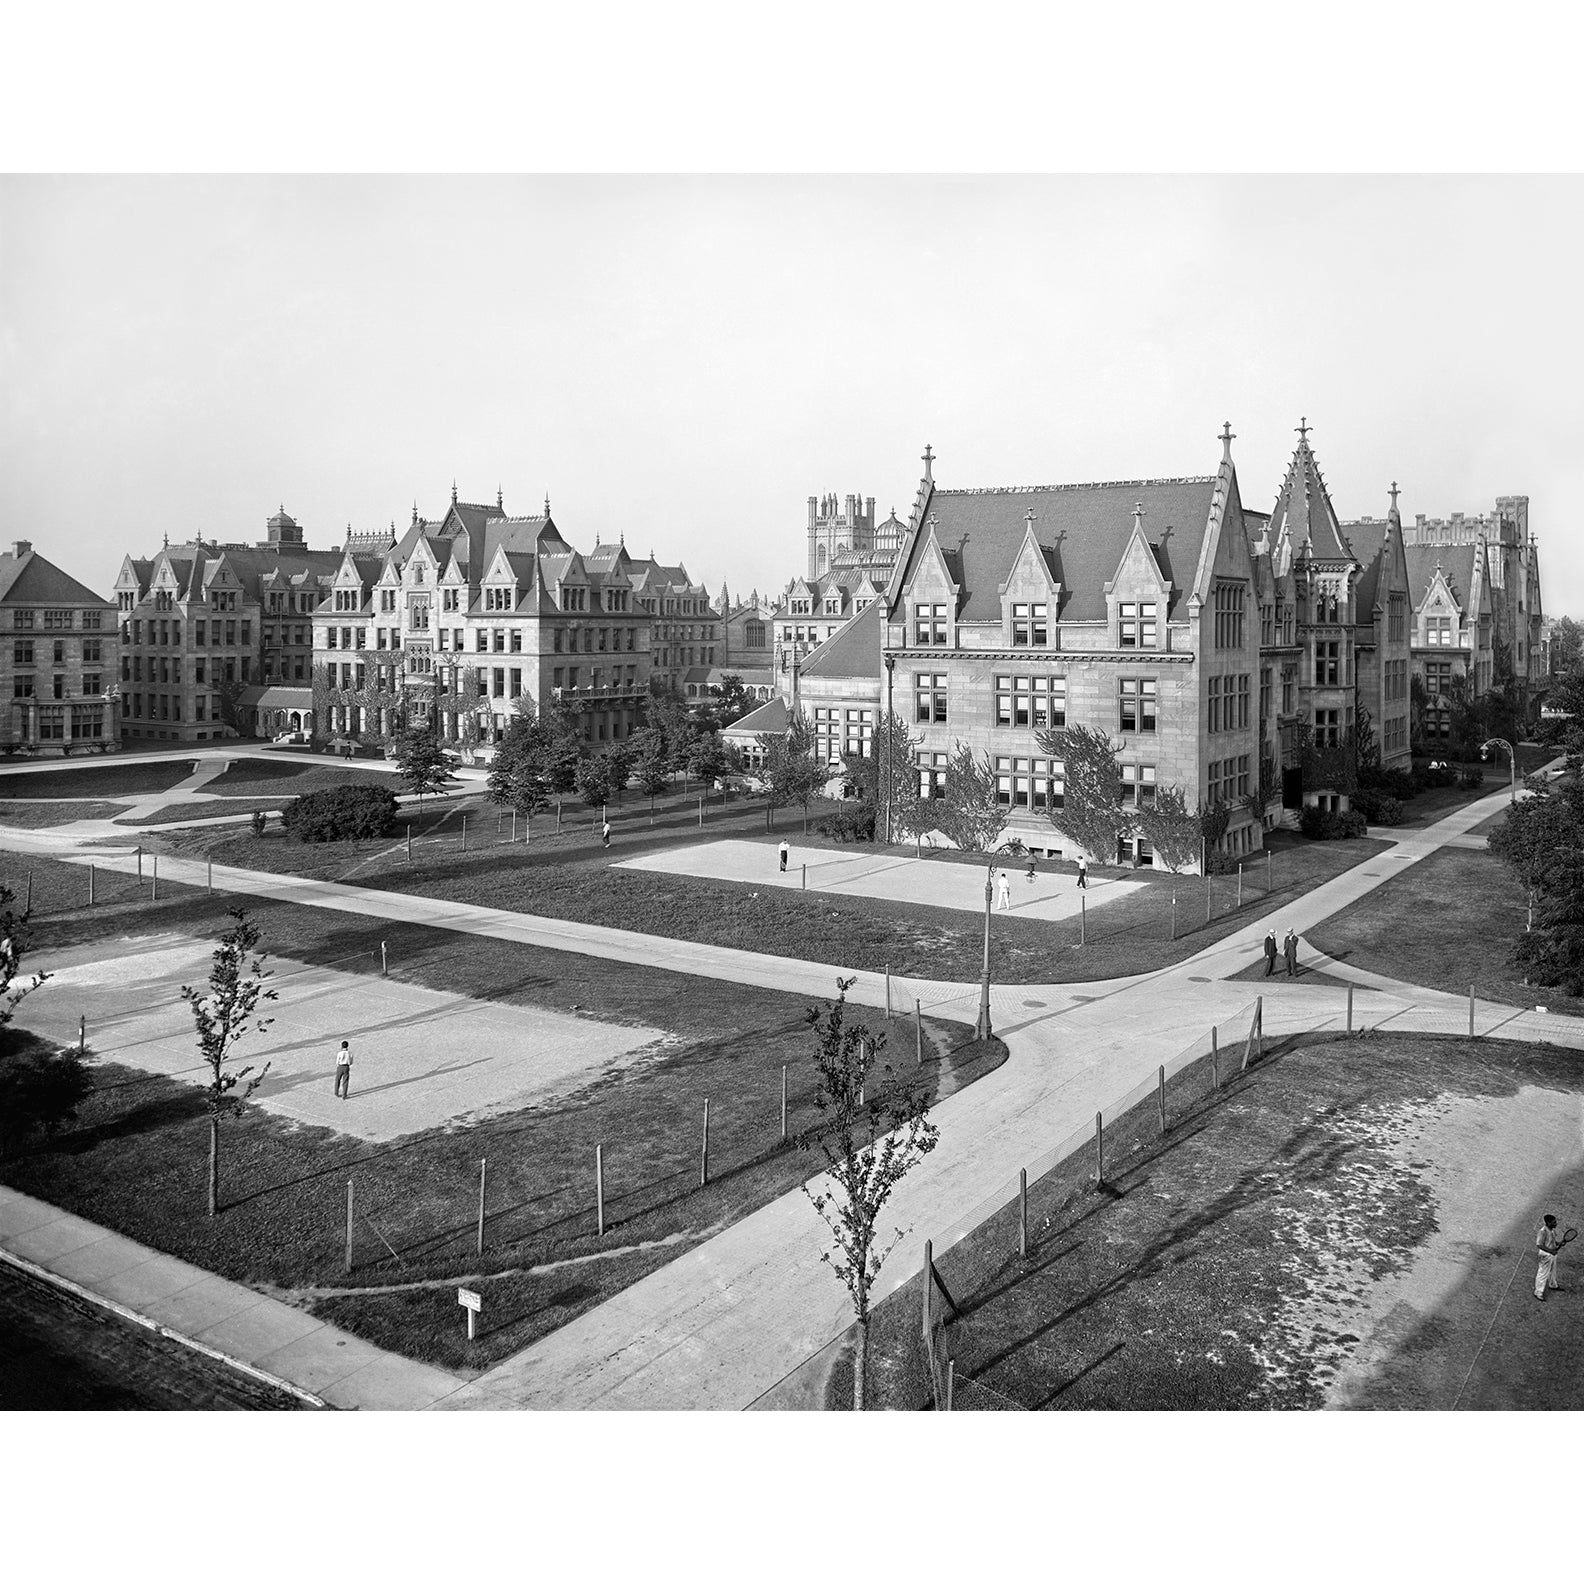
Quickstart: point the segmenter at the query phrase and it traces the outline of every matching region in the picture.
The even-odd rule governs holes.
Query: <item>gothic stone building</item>
[[[112,751],[120,747],[116,723],[116,678],[119,646],[114,607],[37,553],[24,539],[0,557],[0,619],[5,635],[0,653],[0,689],[9,703],[0,742],[7,753],[23,749],[49,754],[91,750]]]
[[[886,594],[883,640],[887,701],[925,741],[920,758],[921,792],[939,792],[948,756],[959,741],[991,757],[1011,816],[1007,833],[1048,854],[1074,856],[1078,848],[1060,829],[1065,767],[1040,749],[1035,736],[1042,728],[1081,724],[1106,733],[1118,755],[1125,798],[1136,806],[1149,803],[1163,786],[1181,787],[1190,808],[1221,799],[1233,810],[1224,850],[1242,853],[1262,846],[1263,829],[1240,802],[1257,785],[1259,737],[1253,690],[1261,655],[1254,603],[1255,567],[1226,429],[1220,466],[1211,476],[1069,485],[943,489],[934,481],[930,449],[896,574]],[[1103,861],[1152,860],[1148,844],[1129,836],[1119,852],[1090,855]]]

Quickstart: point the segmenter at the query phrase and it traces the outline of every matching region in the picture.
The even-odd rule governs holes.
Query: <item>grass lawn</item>
[[[452,1366],[482,1365],[515,1351],[807,1178],[818,1160],[780,1144],[780,1068],[787,1063],[790,1131],[815,1120],[806,998],[517,945],[278,903],[253,908],[272,958],[341,965],[377,982],[380,940],[388,942],[393,977],[495,1001],[576,1010],[593,1019],[658,1027],[674,1037],[669,1046],[557,1103],[376,1146],[251,1109],[223,1129],[221,1217],[202,1213],[208,1126],[197,1090],[105,1062],[97,1067],[98,1087],[72,1130],[30,1154],[4,1163],[5,1182],[221,1274],[281,1294],[384,1346]],[[185,889],[156,905],[143,900],[37,916],[50,901],[81,901],[81,871],[52,860],[35,860],[35,949],[169,931],[212,937],[224,926],[227,897]],[[926,1018],[925,1081],[941,1096],[999,1066],[1005,1047],[973,1045],[970,1028]],[[485,1284],[485,1327],[471,1351],[457,1322],[455,1286]],[[342,1272],[346,1177],[357,1180],[356,1270]],[[489,1218],[485,1257],[475,1254],[479,1159],[489,1159]],[[596,1235],[594,1146],[604,1144],[607,1232]],[[710,1184],[699,1187],[702,1106],[711,1099]],[[912,1067],[911,1031],[898,1028],[898,1059]],[[0,878],[17,887],[21,866],[1,855]]]
[[[84,799],[96,797],[127,797],[165,791],[187,779],[194,771],[194,762],[186,760],[108,762],[98,759],[72,767],[69,762],[59,768],[24,774],[14,773],[0,774],[0,798],[41,799],[55,797]]]
[[[401,836],[362,843],[302,844],[273,829],[264,839],[215,830],[167,833],[172,850],[241,867],[309,876],[815,961],[835,960],[842,968],[971,981],[981,972],[982,924],[977,915],[911,903],[771,888],[612,867],[609,857],[629,858],[662,842],[765,835],[763,804],[709,809],[701,837],[695,801],[679,799],[659,808],[652,828],[644,805],[628,801],[611,855],[602,851],[587,810],[559,834],[536,834],[531,845],[503,846],[495,831],[500,812],[475,793],[413,816],[413,857],[409,862]],[[1240,910],[1236,877],[1215,876],[1210,885],[1211,922],[1206,923],[1206,881],[1146,870],[1127,872],[1142,888],[1089,913],[1080,950],[1080,924],[997,918],[992,931],[992,974],[1004,983],[1066,982],[1122,976],[1169,966],[1382,850],[1376,838],[1322,844],[1277,831],[1270,836],[1272,893],[1265,895],[1266,863],[1259,858],[1246,865]],[[469,851],[461,851],[461,815],[469,816]],[[1070,865],[1042,865],[1043,873],[1076,873]],[[1172,894],[1178,896],[1176,941],[1172,941]],[[941,855],[928,862],[961,861],[961,855]]]
[[[1479,997],[1526,1008],[1541,1003],[1554,1012],[1584,1013],[1584,1003],[1559,989],[1525,986],[1510,954],[1527,923],[1526,889],[1509,868],[1484,851],[1448,847],[1407,868],[1309,933],[1313,946],[1338,961],[1412,983],[1467,996],[1471,984]]]
[[[936,1261],[959,1314],[946,1325],[960,1408],[1188,1410],[1317,1408],[1366,1327],[1373,1284],[1412,1267],[1414,1250],[1438,1230],[1438,1203],[1422,1172],[1459,1163],[1419,1159],[1420,1145],[1400,1149],[1415,1110],[1437,1111],[1455,1097],[1511,1099],[1527,1086],[1584,1093],[1584,1067],[1577,1052],[1505,1042],[1375,1036],[1297,1043],[1211,1094],[1205,1063],[1186,1071],[1172,1086],[1169,1132],[1161,1135],[1152,1099],[1107,1133],[1107,1185],[1097,1192],[1089,1149],[1029,1187],[1029,1255],[1019,1255],[1017,1205],[1009,1206]],[[1396,1344],[1394,1396],[1381,1406],[1445,1407],[1445,1401],[1413,1401],[1411,1379],[1455,1381],[1494,1318],[1486,1288],[1460,1297],[1478,1268],[1488,1289],[1495,1255],[1533,1275],[1521,1249],[1466,1250],[1464,1283]],[[921,1338],[922,1276],[882,1303],[873,1324],[873,1385],[880,1407],[918,1408],[932,1400]],[[1499,1350],[1533,1349],[1524,1390],[1545,1397],[1548,1379],[1575,1383],[1579,1322],[1564,1310],[1540,1334],[1515,1293],[1508,1318],[1520,1331]],[[831,1407],[850,1402],[850,1365],[828,1385]],[[1486,1401],[1482,1406],[1565,1406],[1555,1396],[1546,1401]]]
[[[234,797],[273,797],[277,806],[282,799],[339,785],[383,785],[394,791],[402,790],[400,779],[394,773],[355,768],[344,762],[332,764],[285,760],[276,762],[256,759],[243,759],[232,763],[224,772],[207,783],[203,791]]]
[[[110,819],[121,811],[123,804],[98,801],[57,801],[39,803],[21,802],[0,802],[0,823],[23,829],[47,828],[85,819]]]
[[[292,794],[284,794],[275,798],[229,798],[211,801],[187,801],[163,806],[143,816],[126,816],[114,821],[119,825],[136,828],[169,823],[212,819],[251,813],[256,810],[274,811],[290,801]]]

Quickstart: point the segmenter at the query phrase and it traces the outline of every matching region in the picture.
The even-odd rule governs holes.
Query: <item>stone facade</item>
[[[21,750],[49,755],[88,751],[113,751],[121,747],[117,723],[119,644],[115,607],[49,562],[23,539],[0,557],[0,695],[9,703],[0,730],[0,745],[8,754]]]

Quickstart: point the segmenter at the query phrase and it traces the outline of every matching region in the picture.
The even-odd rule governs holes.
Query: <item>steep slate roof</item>
[[[1438,546],[1430,545],[1416,545],[1407,547],[1410,598],[1415,609],[1422,604],[1428,593],[1439,565],[1448,584],[1467,614],[1476,614],[1467,606],[1472,593],[1477,545]]]
[[[786,702],[778,697],[761,705],[729,727],[723,728],[723,733],[752,735],[785,733],[788,728],[788,714]]]
[[[1378,601],[1389,531],[1393,526],[1389,520],[1349,523],[1341,529],[1346,543],[1351,546],[1354,557],[1363,569],[1355,584],[1356,608],[1362,620],[1366,620]]]
[[[1274,538],[1288,537],[1295,558],[1307,544],[1312,558],[1320,560],[1346,560],[1351,558],[1342,541],[1338,521],[1305,431],[1301,428],[1299,441],[1271,515],[1271,524]]]
[[[0,601],[77,606],[85,605],[110,606],[112,602],[92,591],[34,551],[29,550],[19,557],[12,553],[0,554]]]
[[[849,677],[878,678],[881,670],[882,605],[877,602],[868,606],[835,634],[812,650],[801,666],[801,673],[805,678],[813,676],[836,678]]]
[[[1174,585],[1167,615],[1173,618],[1192,587],[1210,517],[1215,477],[1206,477],[1044,486],[930,491],[924,530],[917,534],[898,588],[907,584],[923,550],[931,522],[950,573],[966,596],[959,620],[992,622],[1002,618],[1000,589],[1024,540],[1029,509],[1034,511],[1034,533],[1053,577],[1063,585],[1058,620],[1103,621],[1107,616],[1104,585],[1114,577],[1133,531],[1135,503],[1144,505],[1143,531],[1164,577]]]

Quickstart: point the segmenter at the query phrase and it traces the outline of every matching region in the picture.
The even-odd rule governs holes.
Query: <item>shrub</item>
[[[1322,840],[1329,839],[1328,826],[1331,820],[1331,814],[1317,805],[1306,805],[1300,813],[1299,822],[1300,833],[1307,838],[1313,840]]]
[[[1346,839],[1366,836],[1367,832],[1367,823],[1364,816],[1357,811],[1351,809],[1345,813],[1330,816],[1336,825],[1335,838]]]
[[[1462,789],[1471,790],[1480,788],[1484,782],[1484,772],[1475,766],[1462,770],[1458,777],[1458,784]]]
[[[1402,802],[1412,799],[1416,790],[1412,774],[1399,768],[1394,768],[1382,773],[1377,784],[1384,793]]]
[[[1383,796],[1379,801],[1375,822],[1382,825],[1393,826],[1400,824],[1404,816],[1404,811],[1401,803],[1397,798],[1390,796]]]
[[[1360,787],[1351,797],[1351,805],[1371,823],[1380,823],[1380,809],[1386,800],[1384,794],[1374,787]]]
[[[389,788],[363,785],[344,785],[306,794],[293,800],[283,812],[282,819],[287,831],[303,841],[353,840],[378,837],[387,834],[397,817],[396,795]]]
[[[0,1031],[0,1156],[15,1151],[32,1133],[54,1133],[76,1116],[76,1108],[92,1091],[93,1081],[75,1044],[54,1049],[29,1031],[7,1028]]]
[[[874,839],[876,824],[876,812],[872,804],[859,802],[849,807],[840,807],[816,821],[815,829],[818,833],[838,841],[870,841]]]
[[[1212,848],[1207,853],[1207,872],[1212,875],[1234,874],[1238,867],[1238,860],[1228,853]]]
[[[1300,833],[1311,840],[1336,840],[1364,836],[1367,832],[1366,816],[1354,808],[1345,813],[1337,813],[1311,805],[1305,807],[1300,816]]]

